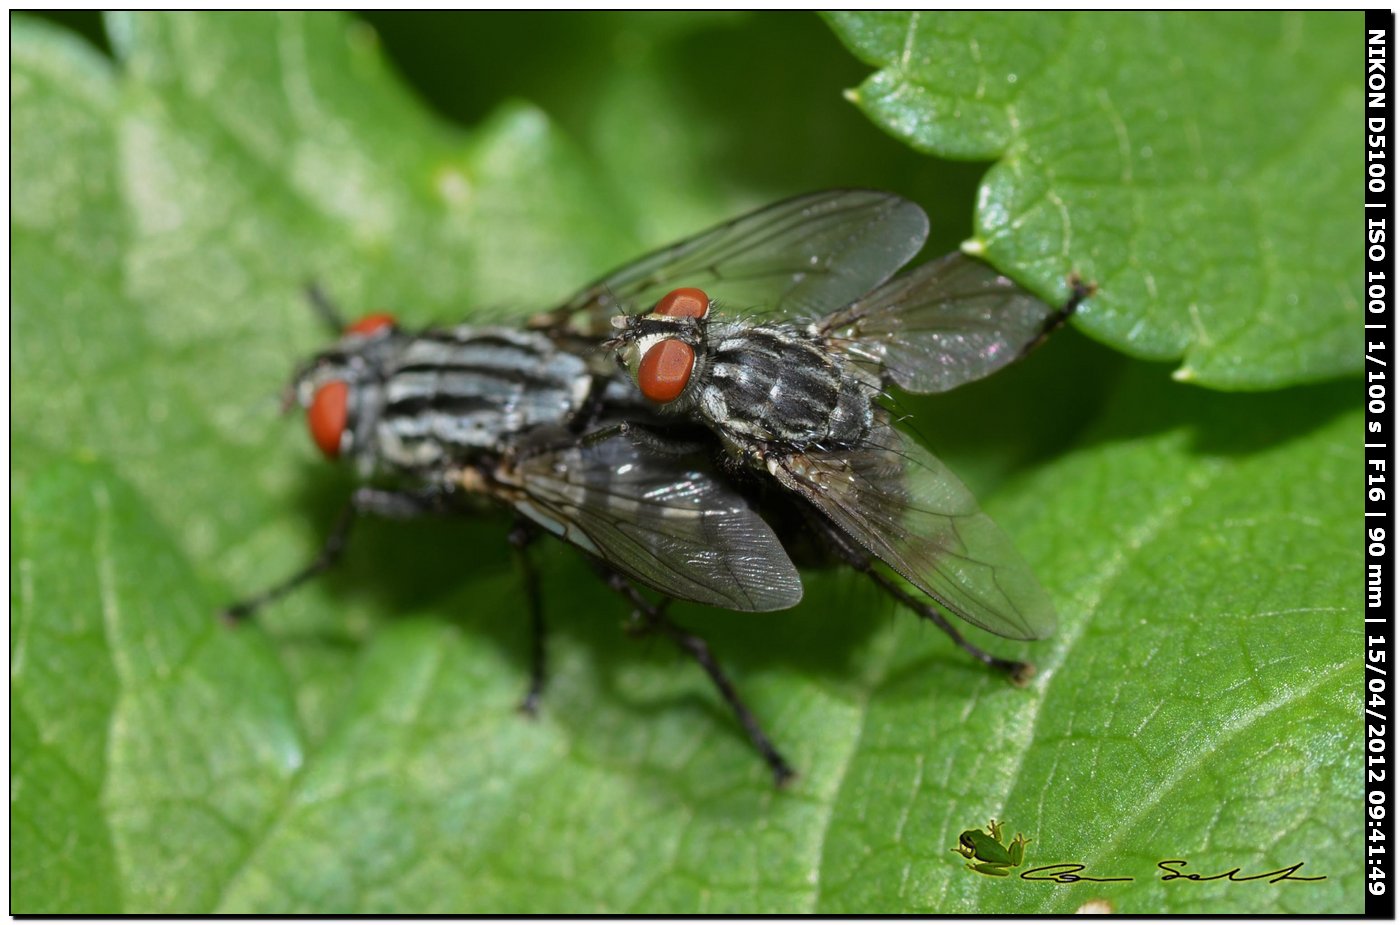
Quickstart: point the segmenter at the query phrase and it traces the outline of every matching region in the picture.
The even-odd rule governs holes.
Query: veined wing
[[[769,205],[648,255],[608,274],[538,322],[541,326],[571,324],[597,336],[608,332],[612,315],[646,312],[667,292],[681,286],[699,287],[737,313],[816,319],[855,300],[888,279],[922,247],[928,232],[927,216],[919,206],[894,194],[864,190],[828,190],[800,196]]]
[[[817,507],[851,537],[955,615],[998,635],[1019,639],[1041,639],[1053,633],[1057,621],[1053,605],[1009,539],[980,509],[961,481],[925,449],[885,422],[868,447],[828,452],[798,452],[774,459],[773,472],[781,482]]]
[[[1022,357],[1068,316],[1074,305],[1053,308],[977,259],[955,252],[896,277],[865,298],[833,314],[821,326],[822,332],[845,345],[850,354],[879,366],[885,378],[912,392],[941,392],[985,376]]]
[[[800,576],[769,526],[727,482],[720,480],[700,458],[668,456],[644,450],[624,435],[600,443],[527,456],[515,470],[515,481],[522,494],[515,502],[517,510],[551,532],[593,554],[614,569],[669,596],[744,611],[768,611],[790,608],[802,598]]]

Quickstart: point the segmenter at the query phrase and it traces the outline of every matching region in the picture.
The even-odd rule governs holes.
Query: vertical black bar
[[[1394,715],[1390,675],[1396,664],[1388,659],[1389,643],[1394,632],[1393,569],[1394,520],[1390,480],[1394,476],[1393,349],[1394,324],[1392,302],[1395,279],[1390,235],[1394,200],[1389,165],[1394,156],[1389,81],[1390,41],[1393,35],[1394,14],[1385,9],[1365,11],[1364,203],[1365,263],[1365,486],[1365,651],[1363,703],[1365,820],[1362,850],[1365,860],[1366,914],[1394,918],[1394,864],[1392,779],[1394,774],[1390,736]]]

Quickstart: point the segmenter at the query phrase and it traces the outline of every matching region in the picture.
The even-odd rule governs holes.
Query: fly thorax
[[[713,337],[702,403],[714,417],[714,425],[753,439],[807,445],[830,439],[833,416],[838,413],[841,397],[840,369],[835,356],[804,331],[793,326],[774,324],[753,326],[732,325],[718,337]]]
[[[522,432],[541,426],[557,426],[569,420],[587,398],[592,377],[583,358],[555,349],[545,335],[502,328],[465,326],[424,332],[405,345],[388,374],[383,389],[383,406],[376,435],[381,457],[388,468],[421,474],[451,462],[460,463],[496,453]]]

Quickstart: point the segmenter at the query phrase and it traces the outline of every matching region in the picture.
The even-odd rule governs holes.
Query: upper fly
[[[963,484],[929,452],[895,427],[880,398],[891,384],[916,392],[939,392],[987,375],[1027,353],[1067,318],[1087,291],[1079,286],[1066,306],[1053,308],[975,259],[956,253],[894,276],[923,245],[929,224],[918,205],[888,193],[839,189],[803,196],[761,209],[653,254],[611,274],[559,309],[602,326],[601,316],[611,313],[612,347],[643,393],[663,411],[705,424],[744,466],[767,475],[814,506],[831,524],[953,613],[996,634],[1027,640],[1052,634],[1057,619],[1052,604],[1006,536],[985,516]]]

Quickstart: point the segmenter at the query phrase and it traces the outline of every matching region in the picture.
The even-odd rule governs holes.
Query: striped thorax
[[[389,321],[367,330],[349,329],[334,347],[316,356],[300,370],[293,385],[297,400],[306,410],[313,437],[326,456],[351,461],[363,479],[378,475],[405,475],[428,480],[447,467],[506,451],[520,434],[542,427],[561,426],[583,407],[594,381],[585,358],[559,349],[544,334],[499,327],[460,326],[407,333]]]
[[[747,445],[776,442],[795,447],[854,445],[865,439],[874,425],[872,400],[881,389],[878,376],[852,362],[811,327],[788,323],[749,323],[711,318],[708,299],[698,290],[676,290],[683,293],[699,293],[704,309],[676,313],[671,293],[646,315],[618,317],[619,334],[612,342],[622,366],[630,372],[644,395],[669,413],[698,415],[737,452]]]

